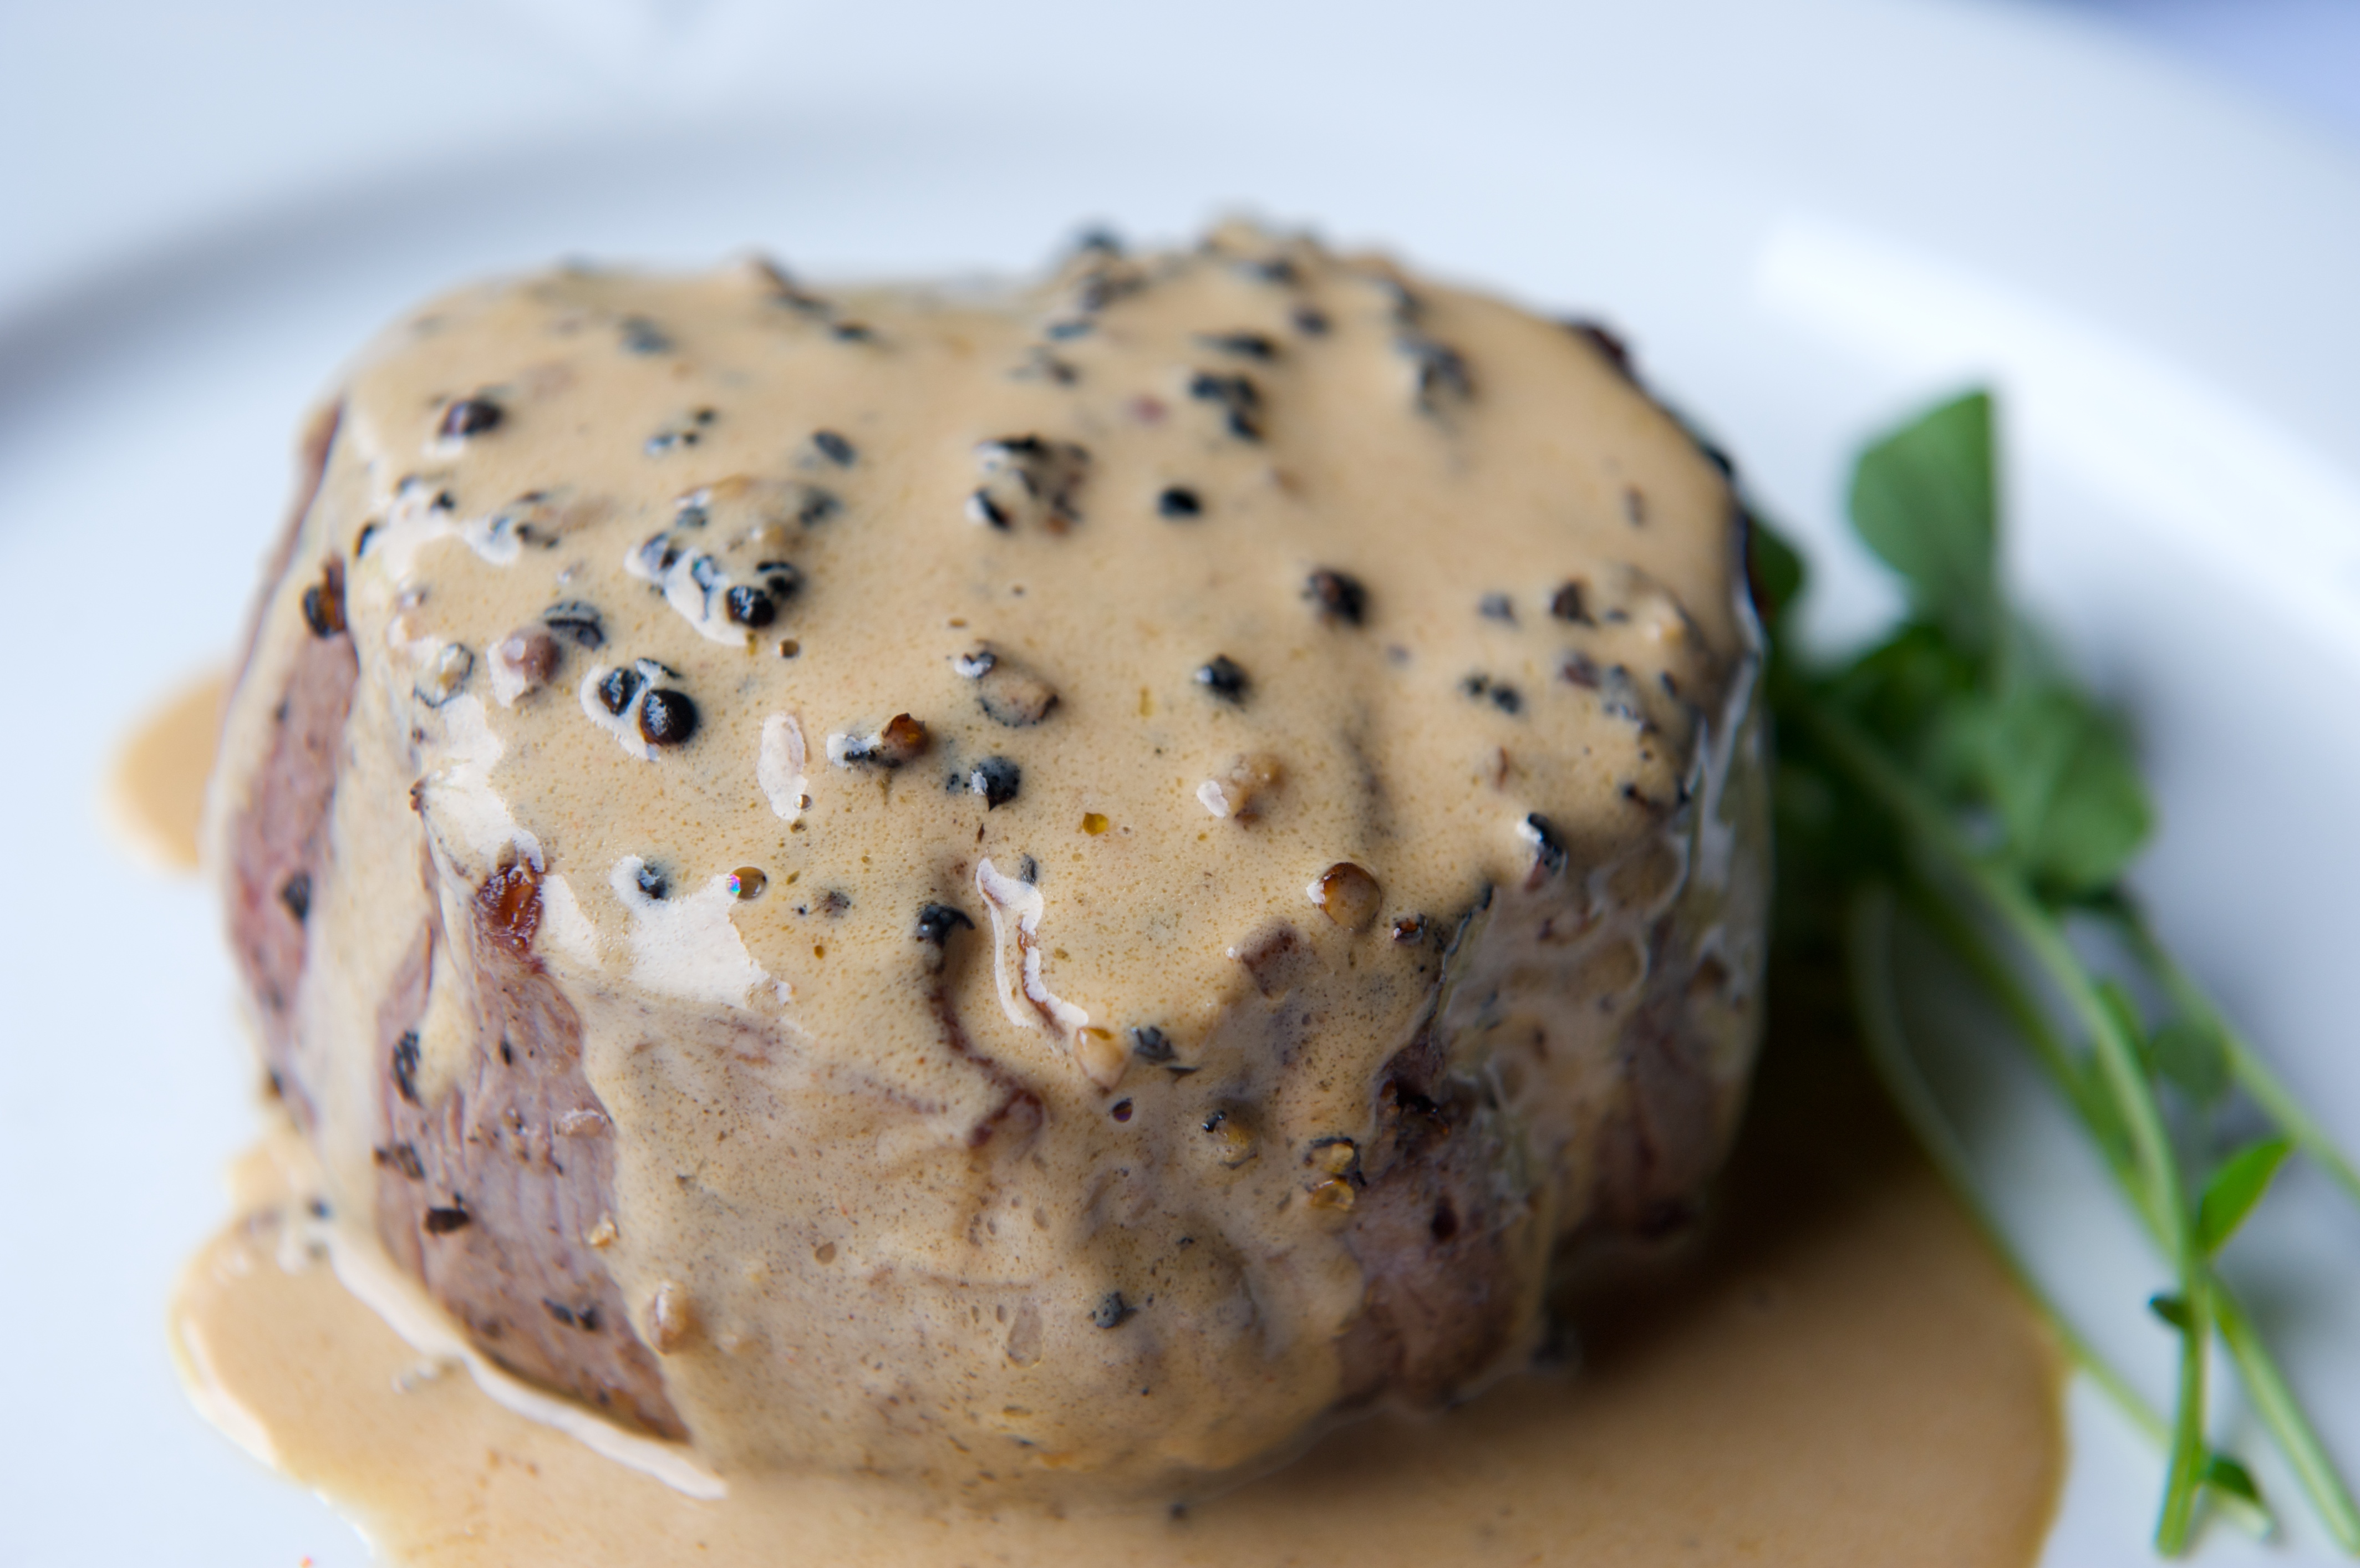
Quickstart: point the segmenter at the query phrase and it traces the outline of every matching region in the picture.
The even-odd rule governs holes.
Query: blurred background
[[[2350,0],[2029,0],[2121,32],[2316,129],[2360,148],[2360,6]]]
[[[806,0],[430,0],[366,8],[257,0],[200,6],[121,1],[69,5],[5,0],[0,24],[0,187],[11,207],[0,232],[0,306],[21,298],[27,285],[172,229],[220,219],[227,201],[354,169],[359,158],[512,151],[483,142],[548,140],[614,106],[685,116],[827,98],[828,60],[800,39],[853,36],[912,50],[912,83],[956,62],[956,53],[926,49],[915,32],[942,33],[954,8],[921,5],[835,5]],[[1928,8],[2033,13],[2129,48],[2360,154],[2360,4],[2353,0],[1918,0]],[[1216,3],[1129,14],[1113,30],[1142,41],[1219,25]],[[1352,7],[1300,0],[1282,12],[1333,15],[1342,53],[1352,54]],[[908,27],[853,26],[860,12],[870,21],[906,13]],[[43,239],[71,231],[81,243],[61,255]],[[958,7],[985,27],[1001,7]]]

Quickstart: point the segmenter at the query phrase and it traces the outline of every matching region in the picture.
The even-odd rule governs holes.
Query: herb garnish
[[[2153,815],[2121,721],[2074,681],[2004,599],[1995,568],[1999,510],[1990,396],[1974,391],[1933,409],[1862,452],[1849,495],[1854,531],[1903,581],[1909,610],[1897,629],[1866,651],[1831,667],[1808,661],[1786,634],[1805,574],[1795,550],[1758,523],[1752,533],[1754,578],[1774,635],[1768,689],[1779,731],[1777,961],[1784,967],[1841,956],[1863,1044],[1906,1120],[2079,1366],[2170,1459],[2155,1542],[2168,1555],[2186,1549],[2202,1492],[2238,1523],[2267,1530],[2271,1519],[2248,1470],[2205,1441],[2209,1359],[2216,1335],[2267,1429],[2338,1544],[2360,1555],[2360,1509],[2215,1258],[2262,1199],[2290,1152],[2321,1166],[2360,1203],[2360,1174],[2157,938],[2123,877],[2149,834]],[[1891,933],[1903,918],[1923,928],[1995,1005],[2092,1142],[2170,1271],[2171,1284],[2148,1304],[2180,1339],[2177,1396],[2167,1421],[2044,1295],[1972,1191],[1941,1107],[1907,1055],[1893,986]],[[2223,1149],[2223,1113],[2240,1092],[2277,1135]]]

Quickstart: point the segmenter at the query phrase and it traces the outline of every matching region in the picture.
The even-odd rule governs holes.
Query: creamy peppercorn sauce
[[[1756,1038],[1767,854],[1755,629],[1743,595],[1741,524],[1723,474],[1589,335],[1306,242],[1225,230],[1195,252],[1134,257],[1087,248],[1043,287],[991,299],[905,291],[814,296],[759,264],[683,279],[570,270],[456,293],[398,327],[349,374],[324,473],[231,707],[209,815],[210,853],[227,855],[306,639],[349,634],[359,662],[319,868],[302,881],[290,1065],[338,1245],[394,1291],[416,1287],[385,1261],[388,1116],[464,1100],[483,1070],[484,944],[415,935],[487,929],[578,1011],[591,1111],[475,1129],[529,1175],[600,1140],[613,1161],[609,1206],[535,1216],[608,1271],[684,1437],[686,1486],[784,1465],[857,1469],[970,1487],[1166,1490],[1271,1462],[1343,1403],[1447,1397],[1531,1348],[1552,1256],[1568,1237],[1660,1224],[1695,1192],[1732,1135]],[[1478,1348],[1425,1384],[1354,1363],[1355,1322],[1411,1294],[1386,1250],[1449,1241],[1450,1202],[1375,1229],[1382,1149],[1413,1183],[1403,1119],[1480,1142],[1490,1264]],[[483,1194],[448,1192],[391,1253],[427,1280]],[[385,1009],[425,953],[423,1009],[387,1057]]]

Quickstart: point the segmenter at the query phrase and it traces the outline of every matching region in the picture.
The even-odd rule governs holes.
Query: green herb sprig
[[[1859,457],[1849,497],[1856,534],[1901,580],[1908,612],[1890,636],[1841,664],[1812,663],[1787,635],[1805,578],[1801,558],[1770,528],[1754,525],[1751,566],[1773,635],[1768,691],[1778,729],[1779,951],[1840,953],[1850,973],[1858,1032],[1898,1108],[2072,1357],[2169,1458],[2155,1543],[2169,1555],[2189,1545],[2202,1495],[2246,1528],[2267,1530],[2271,1517],[2248,1469],[2205,1437],[2211,1356],[2216,1339],[2317,1514],[2345,1552],[2360,1556],[2360,1508],[2216,1258],[2263,1198],[2290,1154],[2311,1160],[2360,1203],[2360,1173],[2157,937],[2123,877],[2150,834],[2154,815],[2121,720],[2079,685],[2004,598],[1996,570],[2000,498],[1991,397],[1978,390],[1947,402],[1872,444]],[[1993,1002],[2092,1143],[2170,1276],[2149,1307],[2180,1338],[2177,1390],[2169,1420],[2156,1412],[2051,1302],[1973,1192],[1940,1104],[1910,1062],[1892,985],[1891,930],[1904,917],[1919,923]],[[2275,1135],[2223,1149],[2224,1113],[2240,1094]]]

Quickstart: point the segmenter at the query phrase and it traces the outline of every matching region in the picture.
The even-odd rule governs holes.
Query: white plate
[[[697,265],[753,242],[816,274],[1026,266],[1083,216],[1168,238],[1235,202],[1625,327],[1658,386],[1709,420],[1821,561],[1828,636],[1866,626],[1889,601],[1834,539],[1848,449],[1864,430],[1972,374],[2006,397],[2015,573],[2101,681],[2137,710],[2165,828],[2141,875],[2169,931],[2348,1144],[2360,1144],[2360,1064],[2348,1021],[2360,681],[2360,178],[2337,160],[2085,33],[2027,12],[1848,0],[1315,6],[1226,0],[1113,15],[1072,3],[855,8],[519,3],[510,9],[436,2],[364,15],[295,4],[172,8],[134,22],[85,6],[10,16],[12,84],[0,114],[0,581],[16,589],[0,817],[13,831],[0,914],[0,1326],[10,1419],[0,1437],[0,1555],[14,1563],[360,1562],[352,1531],[201,1425],[175,1388],[160,1324],[170,1274],[224,1212],[218,1171],[253,1124],[215,919],[197,889],[131,869],[96,833],[92,800],[107,750],[147,701],[229,645],[279,503],[294,418],[344,350],[404,304],[459,277],[574,254]],[[2360,1224],[2300,1171],[2234,1260],[2349,1469],[2360,1460]],[[2051,1562],[2143,1562],[2159,1467],[2103,1408],[2076,1396],[2073,1466]],[[2166,1345],[2138,1312],[2152,1269],[2021,1175],[2002,1197],[2041,1225],[2039,1252],[2100,1256],[2107,1276],[2073,1296],[2158,1384]],[[2283,1552],[2212,1532],[2204,1561],[2329,1561],[2283,1472],[2263,1472],[2297,1536]]]

